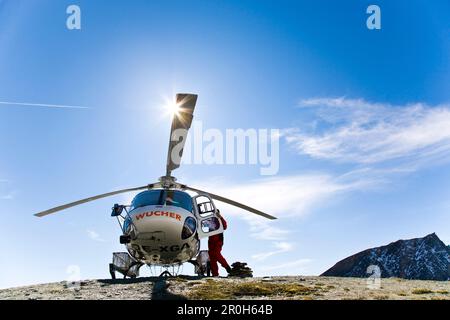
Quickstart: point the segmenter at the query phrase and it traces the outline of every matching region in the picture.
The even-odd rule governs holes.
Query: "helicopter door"
[[[199,223],[198,232],[199,237],[202,238],[222,233],[223,229],[222,223],[216,214],[216,208],[211,198],[207,195],[198,195],[193,198]]]

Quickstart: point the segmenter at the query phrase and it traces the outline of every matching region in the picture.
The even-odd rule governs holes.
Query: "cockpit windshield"
[[[137,195],[133,200],[131,206],[131,210],[141,207],[151,205],[167,205],[180,207],[188,211],[192,212],[193,208],[192,199],[190,195],[185,192],[177,190],[148,190],[150,191],[145,191]]]

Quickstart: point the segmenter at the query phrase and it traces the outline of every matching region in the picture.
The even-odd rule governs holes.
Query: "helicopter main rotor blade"
[[[268,219],[273,220],[277,219],[277,218],[273,216],[243,204],[227,198],[208,192],[197,189],[184,185],[182,185],[182,188],[196,192],[200,194],[205,194],[209,195],[212,199],[226,203],[253,213],[259,215]]]
[[[166,170],[166,175],[167,177],[171,176],[171,172],[179,167],[180,165],[184,147],[187,137],[188,131],[192,123],[194,111],[198,96],[195,94],[176,94],[176,103],[178,107],[178,110],[173,117],[170,135],[168,152]]]
[[[66,204],[35,214],[35,216],[39,217],[43,217],[50,214],[70,208],[75,206],[96,200],[107,197],[123,193],[135,191],[138,191],[146,189],[151,189],[158,184],[150,184],[145,186],[139,187],[120,190],[107,193],[87,198],[70,203]]]

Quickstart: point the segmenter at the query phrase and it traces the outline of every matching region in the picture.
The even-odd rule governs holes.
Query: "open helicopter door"
[[[209,195],[201,194],[193,197],[194,206],[199,223],[198,224],[198,234],[200,238],[208,237],[214,235],[222,233],[224,230],[221,221],[216,214],[216,208],[214,203]]]

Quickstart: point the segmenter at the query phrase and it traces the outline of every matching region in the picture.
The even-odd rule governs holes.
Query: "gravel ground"
[[[204,278],[181,276],[180,277],[164,279],[158,278],[142,278],[131,280],[86,280],[74,286],[68,286],[66,282],[52,283],[0,290],[0,299],[67,300],[76,300],[80,299],[95,300],[118,300],[131,299],[136,300],[159,299],[303,299],[311,300],[326,299],[378,299],[400,300],[407,299],[439,299],[450,300],[450,281],[425,281],[407,280],[394,278],[382,279],[380,289],[370,289],[367,284],[367,279],[355,278],[315,277],[294,277],[248,278],[244,279],[234,278]]]

